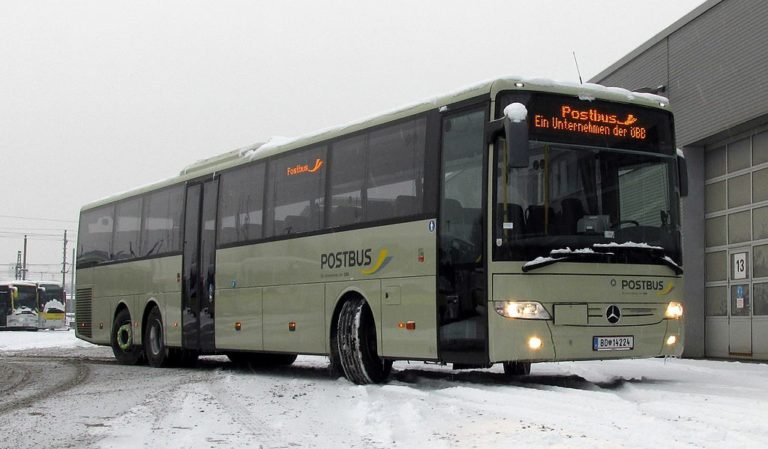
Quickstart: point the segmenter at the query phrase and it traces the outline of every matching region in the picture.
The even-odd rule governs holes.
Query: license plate
[[[595,336],[593,339],[593,350],[598,351],[603,351],[632,350],[634,347],[634,336]]]

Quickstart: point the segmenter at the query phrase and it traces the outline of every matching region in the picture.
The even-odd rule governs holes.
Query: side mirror
[[[509,167],[514,168],[526,168],[529,164],[529,141],[527,117],[527,109],[522,103],[513,103],[504,108],[504,126],[507,144],[510,151]]]
[[[513,103],[504,108],[504,117],[489,123],[486,128],[486,138],[489,143],[495,140],[503,135],[508,146],[509,150],[509,155],[508,168],[525,168],[529,166],[528,142],[529,140],[527,118],[527,109],[522,103]]]
[[[688,178],[687,163],[682,150],[678,149],[677,156],[678,177],[680,185],[680,194],[682,198],[688,196]]]

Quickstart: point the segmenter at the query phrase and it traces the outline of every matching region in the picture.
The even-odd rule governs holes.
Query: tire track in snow
[[[168,372],[176,369],[169,368],[162,373],[170,375],[163,381],[170,382],[159,388],[155,388],[139,403],[113,417],[88,429],[88,433],[96,447],[197,447],[201,444],[180,444],[177,433],[187,433],[188,427],[176,426],[165,426],[166,422],[175,418],[188,394],[185,390],[210,381],[210,373],[192,370],[179,370],[178,376]]]
[[[230,383],[232,374],[221,375],[218,371],[206,386],[214,398],[224,409],[234,422],[241,426],[243,430],[250,434],[253,438],[257,439],[260,448],[268,448],[287,447],[274,439],[271,427],[266,421],[253,414],[246,404],[245,404],[224,385],[222,383]]]
[[[85,364],[76,360],[64,360],[60,363],[71,366],[73,370],[63,382],[57,382],[49,386],[45,387],[39,391],[28,396],[24,396],[16,400],[0,405],[0,416],[12,412],[21,408],[28,407],[37,402],[47,400],[54,394],[58,395],[81,384],[87,379],[91,369]],[[24,384],[29,387],[39,386],[38,379],[34,379],[30,380],[31,374],[29,369],[25,367],[21,369],[27,370],[27,376],[22,378],[18,385]],[[23,364],[36,362],[14,362],[13,363]],[[27,380],[31,381],[28,383],[23,383]]]

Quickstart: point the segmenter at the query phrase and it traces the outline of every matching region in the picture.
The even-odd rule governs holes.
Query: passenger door
[[[210,181],[188,185],[186,194],[183,263],[182,314],[182,346],[186,349],[197,350],[203,353],[215,353],[215,330],[214,326],[215,310],[215,262],[216,240],[216,220],[218,189],[218,178]]]
[[[438,317],[439,323],[438,348],[441,360],[448,362],[470,364],[484,364],[487,360],[487,335],[488,331],[486,281],[484,249],[485,218],[484,213],[486,201],[485,188],[486,155],[485,126],[487,119],[487,103],[462,110],[445,112],[442,117],[440,176],[440,206],[438,227]]]

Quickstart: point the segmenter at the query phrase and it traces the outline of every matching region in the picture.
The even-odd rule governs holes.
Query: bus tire
[[[123,308],[116,316],[113,323],[111,334],[111,345],[114,355],[118,362],[124,365],[135,365],[141,363],[144,359],[143,347],[134,345],[132,320],[129,312],[127,308]]]
[[[376,345],[377,340],[375,325],[372,313],[366,302],[361,298],[356,298],[345,302],[339,315],[337,334],[337,348],[344,374],[347,379],[356,384],[363,384],[380,383],[386,380],[391,371],[392,361],[381,359],[378,355]]]
[[[168,348],[165,345],[163,331],[164,333],[162,318],[159,308],[154,305],[148,315],[143,339],[145,355],[150,366],[157,368],[168,366],[170,360]]]
[[[505,375],[509,377],[515,377],[529,375],[531,368],[531,362],[523,362],[511,361],[509,362],[503,362],[503,366]]]
[[[341,359],[338,352],[338,339],[337,332],[334,331],[331,337],[330,346],[329,362],[328,371],[330,377],[334,379],[344,376],[344,372],[343,368],[341,364]]]

